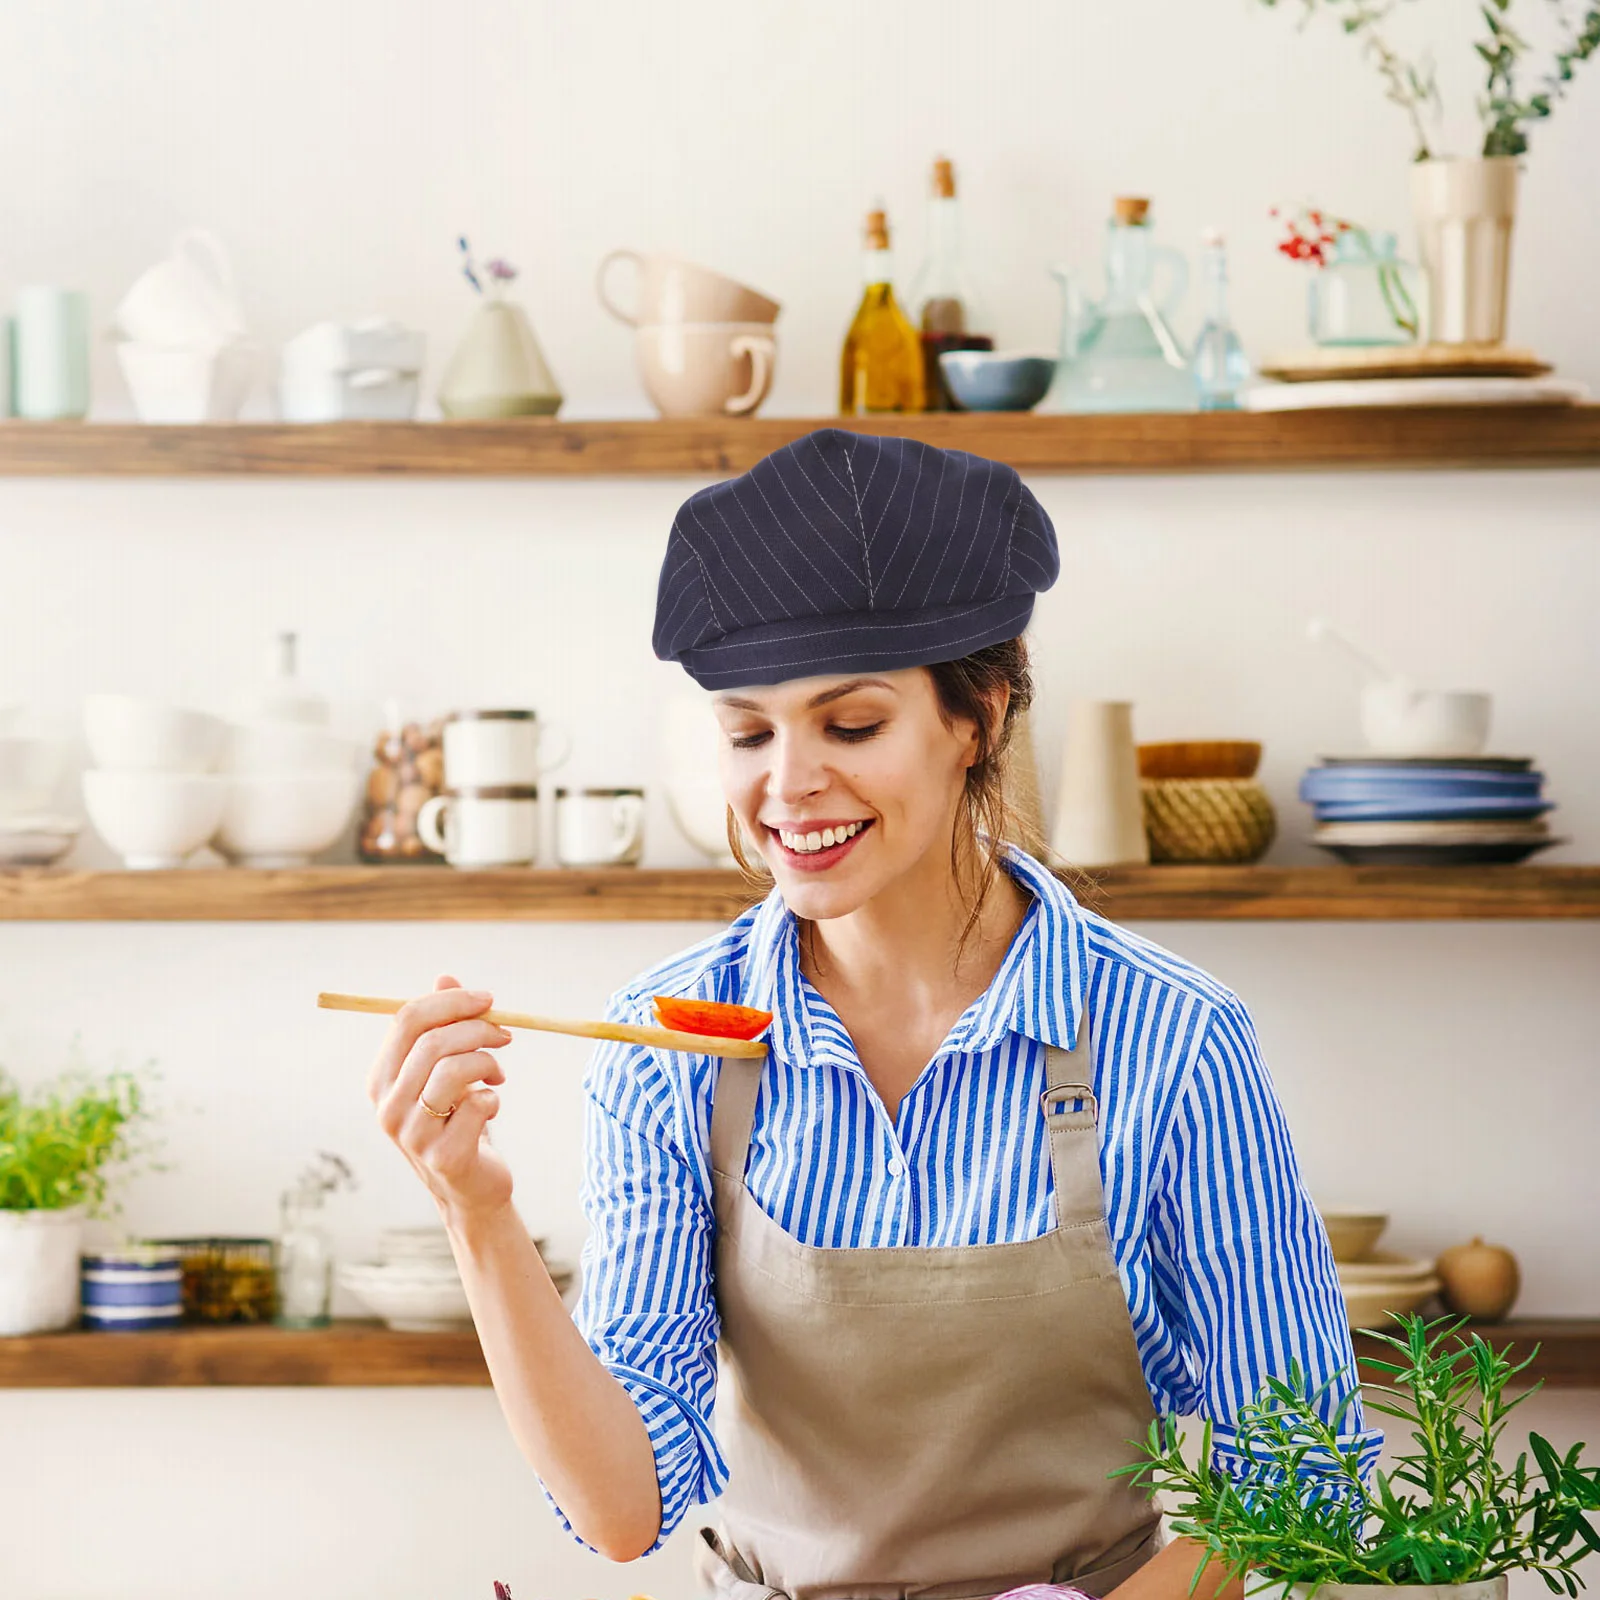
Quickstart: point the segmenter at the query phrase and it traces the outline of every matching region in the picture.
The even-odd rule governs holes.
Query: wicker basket
[[[1201,779],[1175,778],[1141,781],[1145,825],[1150,844],[1152,862],[1187,863],[1242,863],[1257,860],[1269,847],[1276,833],[1276,817],[1266,790],[1255,779]]]

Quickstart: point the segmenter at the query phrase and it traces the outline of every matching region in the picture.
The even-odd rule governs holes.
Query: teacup
[[[670,323],[772,323],[781,311],[780,303],[712,270],[669,256],[621,249],[610,252],[602,261],[596,275],[596,290],[603,306],[623,323],[636,327]],[[634,310],[625,310],[608,295],[606,284],[609,267],[620,258],[635,262],[637,281]]]
[[[776,344],[768,324],[741,322],[641,325],[635,337],[637,363],[646,392],[664,417],[684,417],[751,414],[762,403],[770,389],[775,369]]]
[[[1361,695],[1360,712],[1362,732],[1370,750],[1378,753],[1415,756],[1473,756],[1484,750],[1489,733],[1492,698],[1488,693],[1419,689],[1399,679],[1367,684]]]

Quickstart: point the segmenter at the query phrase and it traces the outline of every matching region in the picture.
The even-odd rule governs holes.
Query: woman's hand
[[[454,977],[440,976],[432,994],[410,1001],[398,1014],[369,1074],[368,1091],[384,1133],[398,1146],[435,1199],[445,1220],[491,1213],[508,1205],[512,1194],[512,1172],[488,1140],[487,1123],[499,1112],[500,1098],[489,1085],[505,1082],[505,1074],[490,1050],[511,1042],[511,1033],[481,1017],[493,1004],[489,993],[464,990]],[[456,1108],[446,1119],[429,1113],[421,1101],[438,1112]]]

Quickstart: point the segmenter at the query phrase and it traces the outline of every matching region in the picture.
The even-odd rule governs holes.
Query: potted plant
[[[1430,284],[1429,338],[1442,343],[1498,343],[1504,336],[1511,239],[1516,206],[1517,158],[1526,152],[1531,124],[1549,117],[1579,64],[1600,49],[1600,0],[1550,0],[1544,13],[1555,36],[1547,66],[1530,89],[1525,74],[1535,49],[1511,19],[1514,0],[1488,0],[1477,9],[1485,32],[1471,43],[1487,77],[1477,108],[1483,131],[1480,153],[1470,157],[1447,157],[1434,153],[1423,114],[1441,108],[1433,66],[1428,58],[1406,59],[1391,44],[1386,26],[1399,0],[1300,0],[1306,17],[1318,12],[1331,16],[1347,34],[1359,39],[1384,82],[1386,97],[1407,112],[1414,140],[1413,198],[1420,256]]]
[[[19,1335],[63,1329],[75,1323],[80,1311],[79,1255],[85,1218],[115,1215],[121,1206],[107,1206],[108,1170],[149,1150],[138,1138],[150,1116],[144,1087],[135,1073],[116,1069],[98,1080],[81,1068],[69,1068],[53,1081],[39,1086],[29,1099],[0,1069],[0,1335]]]
[[[1403,1600],[1405,1590],[1449,1591],[1448,1600],[1504,1600],[1511,1570],[1537,1571],[1552,1592],[1575,1595],[1583,1583],[1572,1568],[1600,1542],[1588,1514],[1600,1509],[1600,1468],[1581,1465],[1582,1443],[1563,1455],[1537,1433],[1528,1435],[1528,1448],[1510,1466],[1496,1453],[1511,1412],[1527,1395],[1506,1393],[1534,1356],[1515,1364],[1477,1335],[1459,1337],[1465,1318],[1426,1324],[1420,1316],[1396,1316],[1401,1335],[1376,1334],[1398,1358],[1371,1363],[1393,1379],[1374,1388],[1373,1408],[1410,1426],[1411,1449],[1397,1452],[1392,1470],[1373,1469],[1370,1484],[1359,1471],[1359,1452],[1338,1440],[1338,1423],[1359,1390],[1327,1407],[1336,1379],[1312,1392],[1295,1364],[1287,1380],[1270,1377],[1237,1418],[1237,1473],[1222,1472],[1211,1460],[1211,1429],[1207,1423],[1197,1464],[1187,1460],[1173,1418],[1157,1419],[1141,1448],[1143,1459],[1115,1473],[1174,1496],[1172,1529],[1205,1545],[1207,1554],[1256,1595],[1272,1590],[1287,1600]]]

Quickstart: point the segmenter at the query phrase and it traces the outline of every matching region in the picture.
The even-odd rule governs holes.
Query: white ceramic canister
[[[556,789],[556,854],[561,865],[571,867],[637,865],[642,853],[645,800],[643,789],[635,788]]]
[[[60,1209],[0,1210],[0,1336],[15,1336],[62,1330],[76,1324],[80,1313],[80,1248],[87,1207],[80,1205]]]
[[[1148,863],[1150,858],[1132,727],[1131,702],[1076,699],[1069,704],[1059,797],[1051,843],[1055,852],[1071,865],[1089,867]]]

